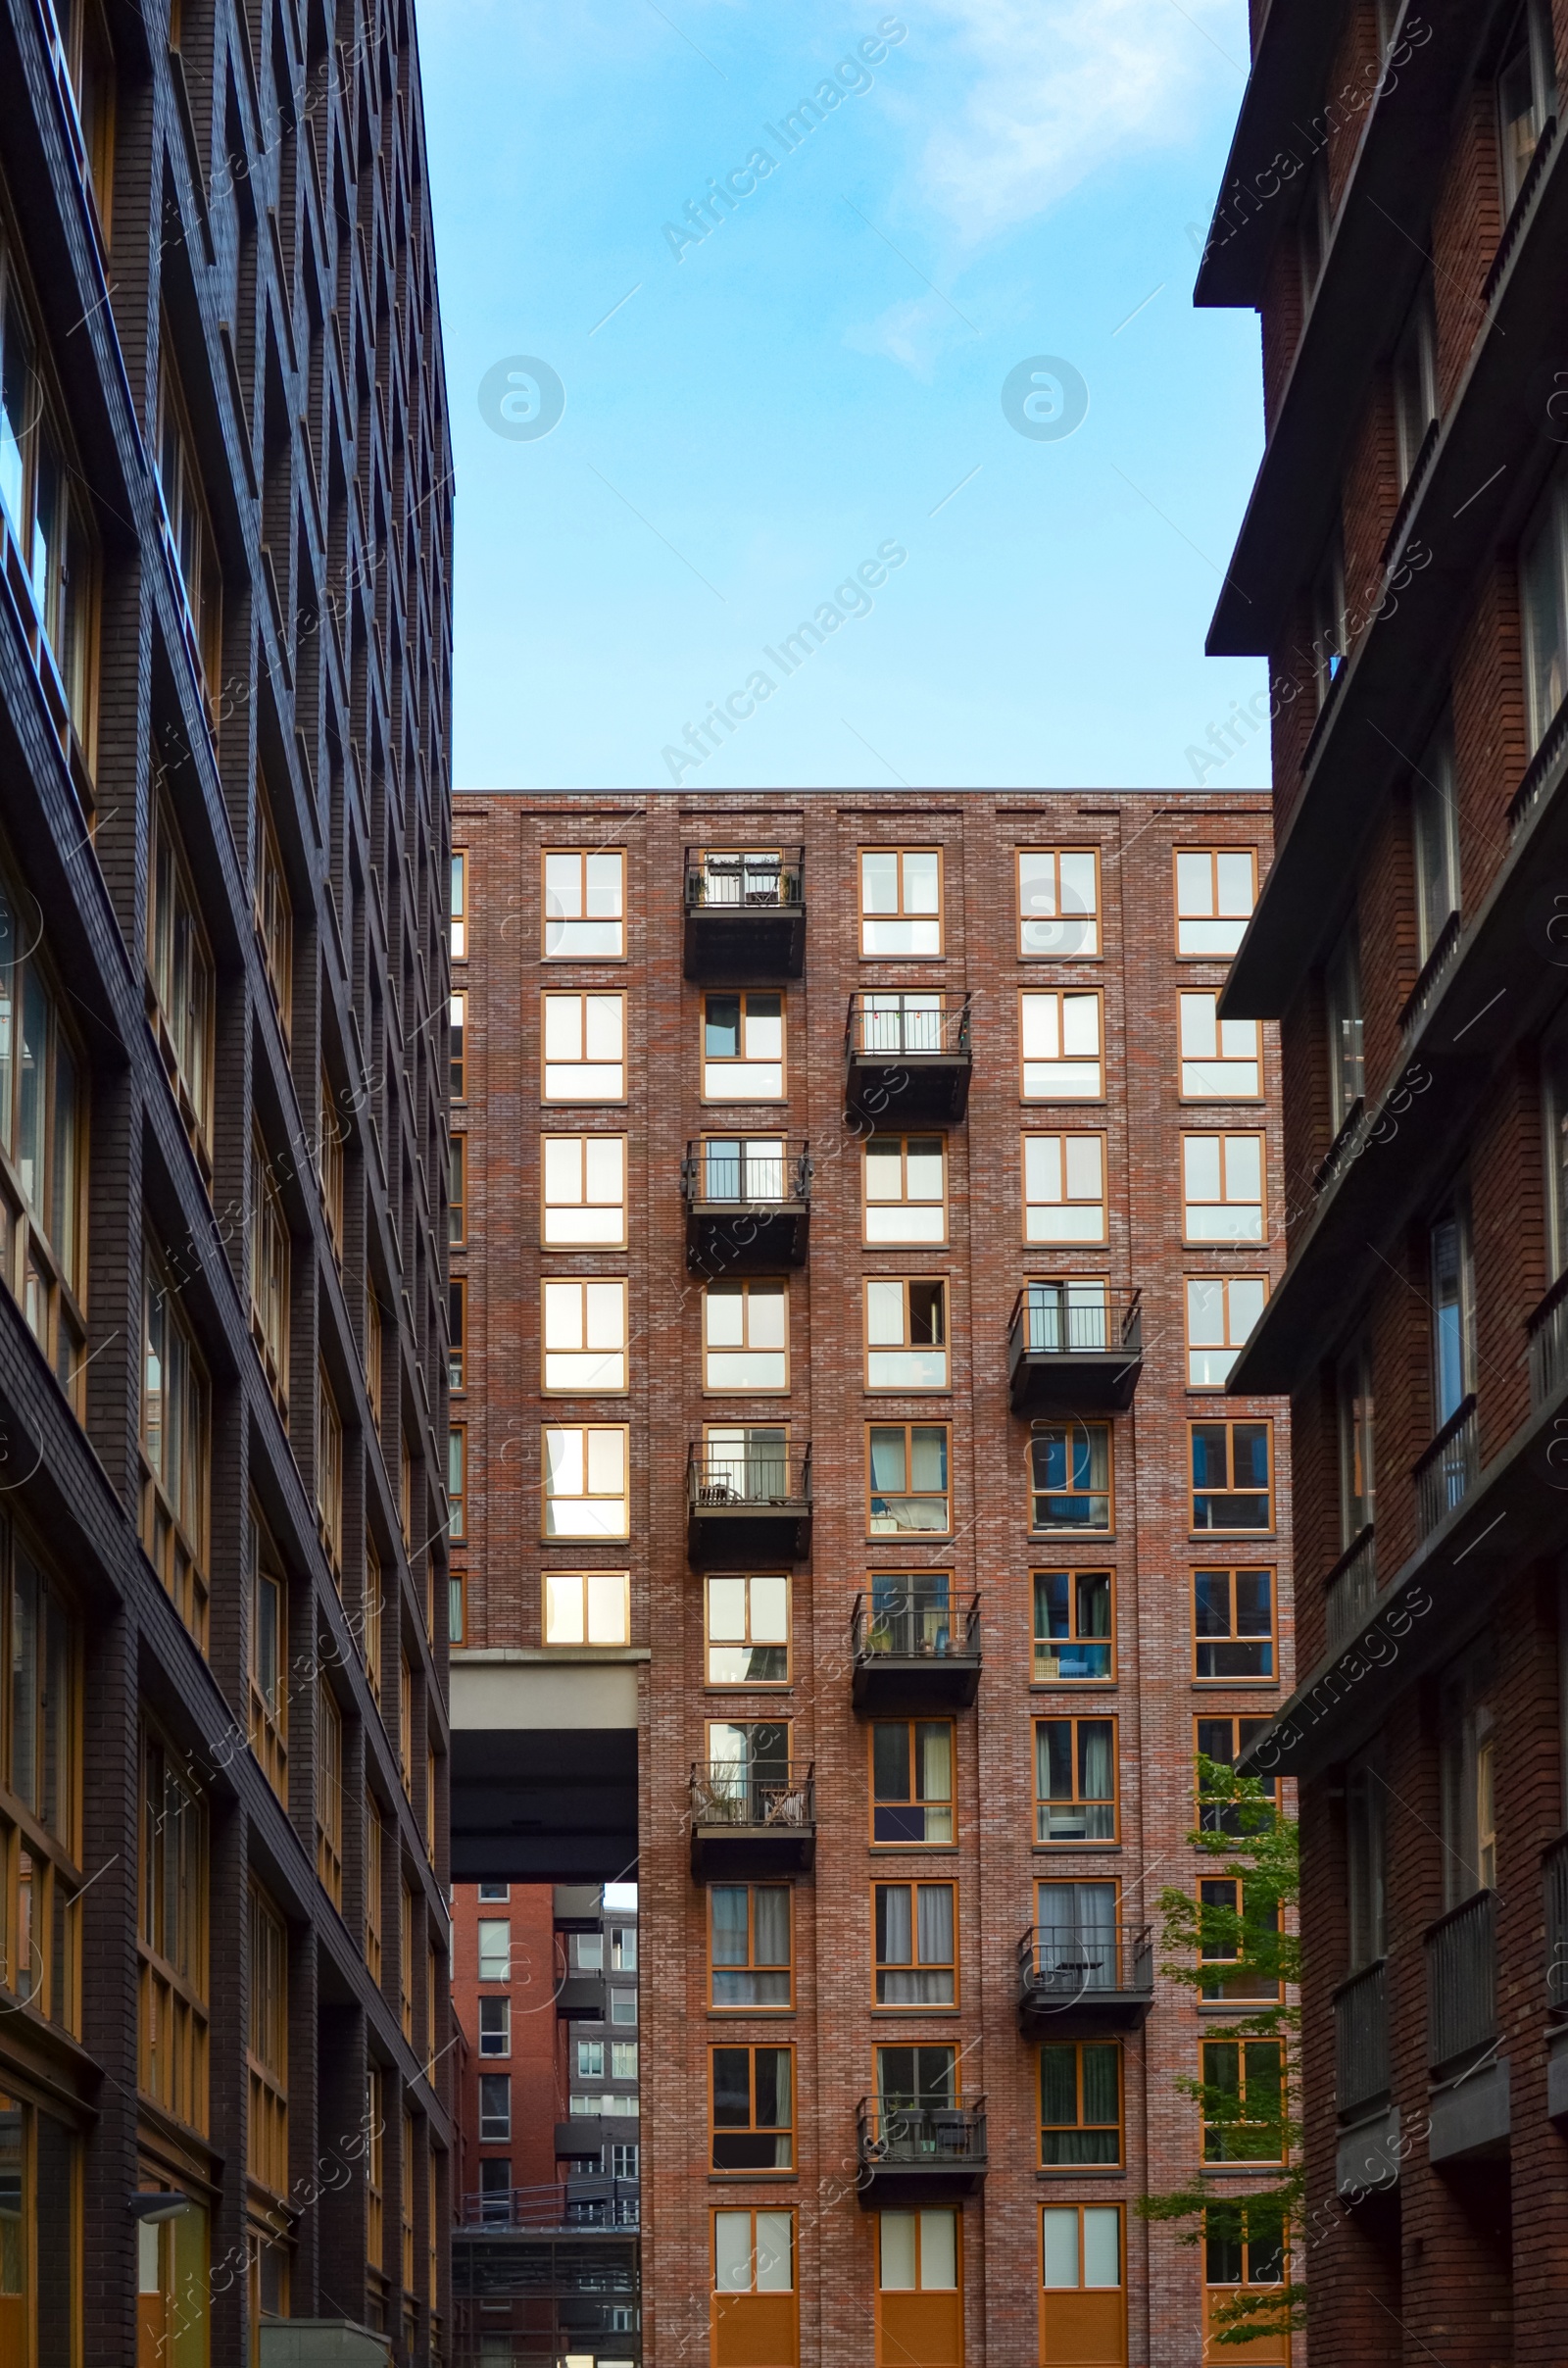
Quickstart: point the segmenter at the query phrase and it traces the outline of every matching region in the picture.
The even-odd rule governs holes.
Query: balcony
[[[801,976],[804,966],[806,924],[803,846],[786,849],[703,849],[688,847],[685,852],[684,918],[684,970],[688,979],[730,983],[762,982]]]
[[[689,1783],[690,1850],[693,1876],[700,1882],[775,1877],[809,1872],[814,1862],[815,1814],[813,1766],[752,1768],[731,1762],[693,1763]]]
[[[681,1172],[681,1187],[686,1209],[686,1244],[688,1268],[708,1274],[778,1271],[781,1266],[801,1266],[807,1259],[812,1167],[806,1139],[712,1137],[688,1143]]]
[[[555,2000],[558,2017],[563,2020],[604,2021],[607,2009],[606,1982],[602,1973],[568,1972],[558,1982]]]
[[[1109,1293],[1103,1284],[1089,1281],[1026,1284],[1013,1306],[1007,1335],[1010,1406],[1014,1413],[1124,1411],[1131,1406],[1141,1371],[1141,1292],[1128,1297]]]
[[[1356,2120],[1388,2097],[1391,2080],[1385,1962],[1380,1959],[1342,1984],[1333,1996],[1336,2052],[1336,2105],[1341,2121]]]
[[[556,1932],[596,1933],[603,1928],[603,1897],[601,1885],[558,1885],[553,1886],[553,1924]]]
[[[1568,1378],[1568,1271],[1564,1271],[1527,1321],[1531,1383],[1532,1406],[1539,1406],[1554,1396]]]
[[[689,1451],[687,1478],[688,1556],[695,1567],[761,1568],[804,1560],[809,1550],[811,1523],[811,1450],[748,1448],[735,1452],[706,1452],[695,1444]]]
[[[554,2149],[557,2161],[600,2161],[604,2140],[604,2123],[599,2117],[576,2116],[556,2123],[554,2130]]]
[[[1544,1893],[1547,2001],[1553,2015],[1561,2019],[1568,2010],[1568,1834],[1549,1847],[1544,1858]]]
[[[901,1589],[884,1601],[857,1597],[852,1616],[853,1697],[855,1708],[890,1712],[967,1707],[976,1700],[981,1669],[980,1598],[976,1594],[966,1604],[924,1600],[917,1589]]]
[[[962,1119],[966,1111],[972,1064],[969,995],[934,990],[857,992],[850,1000],[845,1037],[846,1111],[885,1130],[915,1122]]]
[[[1475,1485],[1480,1468],[1478,1403],[1473,1393],[1464,1398],[1413,1467],[1419,1533],[1424,1540],[1455,1509]]]
[[[1328,1648],[1338,1650],[1355,1634],[1374,1606],[1377,1589],[1374,1527],[1368,1523],[1330,1572],[1325,1583]]]
[[[1434,2072],[1459,2067],[1464,2058],[1484,2052],[1497,2037],[1495,2002],[1495,1893],[1486,1890],[1477,1893],[1429,1928],[1425,1937],[1428,2011],[1428,2064]]]
[[[868,2097],[858,2107],[858,2196],[862,2206],[882,2206],[900,2201],[933,2201],[979,2193],[988,2169],[985,2098],[912,2103],[898,2097]]]
[[[463,2195],[461,2226],[523,2233],[556,2233],[573,2230],[637,2229],[640,2221],[640,2194],[638,2181],[603,2176]],[[600,2129],[598,2121],[557,2123],[557,2158],[569,2159],[579,2149],[561,2146],[563,2133]]]
[[[1153,1939],[1150,1926],[1067,1922],[1032,1927],[1018,1944],[1020,2029],[1027,2038],[1067,2040],[1136,2030],[1149,2017],[1153,1998]]]

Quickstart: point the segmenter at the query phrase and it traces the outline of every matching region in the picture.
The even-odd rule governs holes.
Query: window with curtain
[[[791,2004],[791,1894],[788,1885],[713,1884],[709,1891],[710,1927],[710,2002],[714,2008],[784,2008]]]
[[[1111,1526],[1111,1429],[1108,1422],[1070,1420],[1034,1424],[1030,1441],[1031,1488],[1031,1525],[1034,1530],[1108,1531]]]
[[[1103,1683],[1114,1676],[1113,1575],[1109,1570],[1053,1570],[1033,1572],[1033,1679],[1036,1684]]]
[[[1081,1881],[1051,1879],[1037,1885],[1037,1952],[1042,1973],[1069,1971],[1085,1989],[1115,1988],[1121,1985],[1117,1931],[1118,1888],[1112,1880]]]
[[[956,1886],[950,1883],[878,1884],[873,1887],[875,1941],[874,2002],[878,2006],[930,2007],[950,2006],[956,2002]]]
[[[949,1425],[919,1424],[868,1425],[868,1534],[875,1536],[919,1532],[945,1535],[951,1527],[949,1488]]]
[[[1121,2051],[1118,2042],[1050,2043],[1040,2048],[1041,2164],[1048,2167],[1119,2164],[1121,2157]]]
[[[1036,1838],[1040,1843],[1076,1844],[1116,1841],[1117,1835],[1116,1759],[1115,1720],[1107,1718],[1049,1718],[1036,1721]]]
[[[875,1720],[871,1724],[872,1791],[872,1843],[876,1845],[903,1847],[951,1844],[954,1840],[954,1726],[950,1720]]]
[[[1441,1428],[1457,1410],[1474,1386],[1477,1356],[1470,1214],[1466,1200],[1456,1199],[1431,1225],[1430,1236],[1434,1429]]]
[[[710,2167],[717,2171],[788,2170],[793,2167],[794,2089],[793,2048],[787,2046],[737,2047],[721,2046],[710,2049],[712,2128]]]

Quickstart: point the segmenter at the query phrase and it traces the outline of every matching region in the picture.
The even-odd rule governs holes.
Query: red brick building
[[[1561,2051],[1568,1872],[1564,1810],[1563,1418],[1568,1258],[1561,890],[1568,824],[1568,551],[1561,446],[1568,175],[1559,130],[1568,8],[1545,5],[1415,9],[1281,0],[1254,15],[1254,59],[1198,299],[1260,310],[1267,445],[1209,646],[1268,655],[1274,699],[1277,858],[1221,1008],[1281,1026],[1289,1264],[1230,1386],[1292,1393],[1301,1682],[1256,1760],[1301,1780],[1309,2279],[1314,2362],[1549,2362],[1564,2356],[1567,2058]]]
[[[1267,802],[1250,795],[1067,792],[684,796],[471,795],[459,801],[460,912],[454,949],[453,1865],[459,1880],[638,1876],[643,1965],[643,2358],[649,2362],[1196,2360],[1202,2349],[1207,2255],[1136,2219],[1134,2198],[1196,2174],[1203,2151],[1196,2105],[1176,2089],[1238,2010],[1166,1985],[1148,1935],[1160,1886],[1195,1883],[1193,1752],[1234,1753],[1270,1715],[1291,1673],[1288,1452],[1281,1406],[1223,1396],[1224,1378],[1269,1286],[1283,1182],[1272,1030],[1216,1027],[1214,1002],[1270,852]],[[1255,2175],[1215,2167],[1216,2197],[1244,2194]]]

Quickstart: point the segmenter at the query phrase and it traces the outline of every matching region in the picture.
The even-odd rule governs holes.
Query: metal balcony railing
[[[1537,1407],[1554,1395],[1568,1377],[1568,1271],[1564,1271],[1527,1320],[1531,1383],[1532,1405]]]
[[[571,2183],[556,2183],[465,2195],[462,2199],[462,2227],[514,2231],[563,2232],[581,2229],[637,2228],[640,2224],[640,2189],[638,2181],[605,2176]]]
[[[1336,1651],[1355,1634],[1374,1606],[1377,1587],[1374,1525],[1369,1523],[1362,1529],[1325,1580],[1327,1631],[1329,1649]]]
[[[1497,2037],[1495,2005],[1495,1893],[1489,1890],[1478,1892],[1428,1929],[1425,1939],[1428,2003],[1428,2062],[1435,2069],[1487,2047]]]
[[[970,995],[936,990],[863,991],[850,998],[845,1043],[846,1057],[968,1059],[970,1055]]]
[[[1141,1290],[1130,1294],[1102,1291],[1098,1297],[1073,1295],[1081,1286],[1030,1283],[1019,1292],[1008,1320],[1008,1347],[1032,1355],[1073,1355],[1123,1351],[1141,1356]]]
[[[1035,1998],[1054,1997],[1067,2002],[1082,1998],[1092,2001],[1096,1994],[1153,1998],[1153,1945],[1152,1927],[1127,1923],[1105,1924],[1070,1921],[1031,1927],[1022,1937],[1017,1951],[1022,1991]]]
[[[1544,1940],[1548,2005],[1559,2015],[1568,2007],[1568,1834],[1549,1847],[1544,1860]]]
[[[1509,834],[1515,833],[1550,784],[1555,783],[1561,762],[1568,747],[1568,698],[1565,698],[1548,724],[1541,742],[1522,778],[1508,809]]]
[[[1385,1961],[1381,1959],[1354,1974],[1334,1993],[1336,2054],[1336,2105],[1341,2116],[1346,2118],[1388,2094],[1391,2079]]]
[[[689,1451],[687,1488],[689,1508],[693,1511],[730,1511],[748,1508],[809,1508],[811,1498],[811,1450],[808,1444],[804,1450],[786,1447],[750,1449],[745,1451],[707,1453],[694,1445]]]
[[[874,2096],[861,2098],[858,2110],[858,2151],[862,2165],[942,2169],[951,2166],[984,2167],[987,2157],[986,2099],[941,2099],[916,2101],[894,2096]]]
[[[812,1168],[806,1138],[731,1138],[688,1141],[681,1171],[681,1187],[688,1206],[728,1209],[791,1205],[804,1206],[809,1203]]]
[[[885,1601],[872,1602],[862,1595],[857,1598],[852,1614],[852,1649],[857,1661],[886,1658],[915,1660],[980,1659],[980,1597],[951,1604],[929,1601],[917,1591],[899,1591]]]
[[[1360,1130],[1367,1111],[1364,1096],[1357,1095],[1349,1106],[1326,1156],[1312,1175],[1313,1194],[1323,1194],[1360,1148]]]
[[[785,1836],[815,1831],[814,1765],[758,1768],[731,1762],[692,1763],[689,1785],[690,1811],[694,1829],[772,1829]]]
[[[1551,155],[1558,131],[1558,118],[1554,113],[1546,118],[1483,285],[1482,305],[1490,306],[1522,234]]]
[[[733,910],[779,911],[804,907],[804,846],[779,849],[703,849],[688,847],[685,851],[685,901],[688,911]]]
[[[1458,946],[1462,931],[1461,915],[1457,909],[1449,913],[1399,1012],[1397,1022],[1402,1034],[1408,1034],[1417,1024],[1438,991]]]
[[[1478,1403],[1474,1392],[1463,1399],[1413,1467],[1419,1531],[1424,1539],[1462,1502],[1479,1476],[1480,1460]]]

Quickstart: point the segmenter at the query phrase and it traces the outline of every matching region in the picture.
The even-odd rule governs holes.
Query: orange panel
[[[962,2368],[962,2295],[956,2292],[884,2293],[878,2296],[877,2361],[889,2368]]]
[[[1040,2358],[1043,2368],[1126,2368],[1124,2294],[1119,2290],[1101,2292],[1050,2291],[1042,2294]]]
[[[1290,2368],[1290,2339],[1287,2333],[1262,2336],[1245,2344],[1220,2343],[1209,2339],[1210,2312],[1214,2306],[1234,2297],[1240,2290],[1235,2288],[1204,2289],[1204,2318],[1205,2340],[1203,2356],[1205,2363],[1238,2363],[1240,2368]]]
[[[791,2294],[716,2294],[712,2297],[711,2368],[795,2368],[799,2357],[795,2295]]]
[[[168,2353],[166,2301],[162,2293],[143,2293],[137,2296],[137,2368],[158,2368]]]

